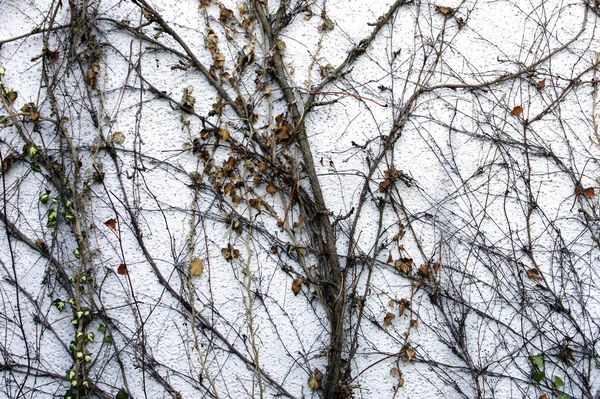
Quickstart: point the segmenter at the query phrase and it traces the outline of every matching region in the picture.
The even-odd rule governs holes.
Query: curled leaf
[[[299,291],[300,292],[302,284],[303,284],[304,280],[302,277],[297,277],[297,278],[293,280],[291,288],[294,294],[294,295],[298,295]]]
[[[395,314],[391,313],[392,312],[387,312],[385,317],[384,318],[383,323],[383,327],[385,327],[389,326],[394,318],[396,317]]]

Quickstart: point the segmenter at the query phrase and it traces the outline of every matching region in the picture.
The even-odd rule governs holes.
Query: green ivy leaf
[[[62,300],[58,299],[55,300],[51,303],[60,311],[58,312],[62,312],[65,306],[65,304]]]
[[[569,395],[565,394],[562,394],[558,395],[556,399],[570,399]]]
[[[544,367],[544,363],[543,356],[539,355],[532,358],[531,359],[532,363],[540,368],[540,369]]]
[[[106,328],[104,324],[100,324],[98,327],[97,331],[103,333],[107,332],[106,331]]]
[[[32,171],[37,172],[41,172],[41,168],[35,163],[31,163],[31,165],[30,166]]]
[[[40,202],[44,204],[46,204],[48,202],[49,198],[49,191],[47,191],[39,197]]]
[[[543,371],[535,371],[532,376],[533,380],[539,383],[540,382],[545,378],[545,372]]]
[[[35,146],[29,146],[27,149],[27,153],[29,157],[34,157],[39,151],[39,147]]]
[[[47,227],[52,227],[56,225],[57,221],[57,214],[56,210],[52,209],[51,209],[48,214]]]
[[[558,376],[554,376],[553,382],[555,387],[558,388],[559,388],[565,385],[563,380]]]
[[[109,344],[113,342],[112,337],[111,335],[106,335],[103,340],[104,343],[109,343]]]
[[[129,395],[125,389],[123,388],[121,388],[116,395],[116,399],[129,399]]]
[[[81,253],[79,249],[80,248],[76,248],[73,252],[73,254],[76,258],[80,258],[81,254]]]

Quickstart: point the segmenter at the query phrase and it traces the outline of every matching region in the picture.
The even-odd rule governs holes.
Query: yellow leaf
[[[198,258],[195,258],[191,261],[190,266],[190,274],[193,276],[198,276],[202,275],[204,269],[204,265],[202,259]]]

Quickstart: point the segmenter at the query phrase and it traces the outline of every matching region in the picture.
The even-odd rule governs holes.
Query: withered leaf
[[[523,112],[523,108],[519,105],[513,108],[511,112],[511,115],[516,116],[521,115]]]
[[[588,197],[594,197],[595,195],[595,191],[593,187],[589,187],[583,190],[582,189],[582,194]]]
[[[284,224],[284,221],[280,219],[277,221],[277,225],[279,228],[283,228]]]
[[[386,263],[389,264],[391,264],[393,261],[392,254],[390,250]]]
[[[430,274],[429,265],[425,264],[421,264],[417,273],[418,273],[418,275],[424,278],[428,279],[430,278]]]
[[[450,16],[455,12],[454,8],[450,7],[443,6],[439,6],[437,9],[441,14],[446,16]]]
[[[322,380],[323,376],[319,370],[315,368],[314,371],[313,377],[309,377],[308,382],[309,387],[313,390],[316,390],[322,387]]]
[[[120,275],[126,275],[128,273],[127,268],[125,264],[120,264],[117,269],[117,273]]]
[[[390,370],[390,375],[395,376],[396,376],[400,373],[399,372],[398,368],[395,367]]]
[[[287,121],[283,121],[282,125],[276,129],[276,137],[278,138],[278,142],[285,141],[283,140],[287,140],[290,138],[290,134],[291,126]]]
[[[413,260],[410,258],[400,258],[394,262],[394,265],[397,270],[402,272],[406,274],[409,274],[412,268]]]
[[[125,139],[125,135],[121,132],[114,132],[112,138],[113,138],[113,142],[120,145],[124,143]]]
[[[391,313],[392,312],[387,312],[384,318],[383,323],[383,327],[385,327],[389,326],[394,318],[396,317],[395,314]]]
[[[111,218],[104,222],[105,225],[115,231],[117,230],[117,222],[115,219]]]
[[[267,193],[271,194],[272,196],[276,192],[276,188],[274,184],[272,183],[270,183],[266,188]]]
[[[379,191],[382,192],[386,191],[393,183],[393,182],[391,179],[387,178],[379,184]]]
[[[388,306],[393,307],[391,308],[395,307],[395,301],[392,299],[390,299],[388,303]]]
[[[532,279],[538,280],[542,280],[542,276],[540,274],[539,270],[536,268],[532,268],[528,270],[527,271],[527,276]]]
[[[18,93],[15,91],[10,90],[7,94],[6,94],[8,98],[11,102],[14,102],[18,97]]]
[[[536,85],[536,87],[539,91],[540,90],[544,89],[546,85],[545,80],[545,79],[538,81]]]
[[[40,114],[37,110],[35,103],[31,102],[23,105],[21,109],[22,112],[28,114],[33,121],[35,121],[39,118]]]
[[[400,300],[399,309],[399,316],[403,316],[406,309],[410,306],[410,302],[405,298],[403,298]]]
[[[225,141],[229,140],[230,136],[230,134],[227,130],[220,128],[219,131],[219,136]]]
[[[304,280],[302,277],[297,277],[297,278],[293,280],[291,287],[293,293],[296,295],[300,292],[302,284],[303,284]]]
[[[190,266],[190,274],[193,276],[198,276],[202,275],[204,268],[203,260],[199,258],[195,258],[191,261]]]
[[[405,348],[404,349],[404,353],[403,360],[404,362],[412,360],[415,356],[416,352],[415,351],[412,347],[408,346]]]
[[[419,323],[417,319],[411,319],[410,322],[410,327],[413,328],[418,328]]]
[[[254,208],[260,210],[261,207],[263,203],[263,200],[260,198],[256,199],[251,199],[249,200],[249,204]]]
[[[233,11],[225,7],[221,7],[220,10],[219,20],[224,23],[230,18],[233,16]]]

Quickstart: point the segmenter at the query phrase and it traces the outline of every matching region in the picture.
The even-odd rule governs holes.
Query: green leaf
[[[123,388],[121,388],[118,392],[116,396],[116,399],[129,399],[129,395],[125,389]]]
[[[538,382],[542,381],[545,377],[545,372],[543,371],[537,371],[533,373],[532,377],[534,381]]]
[[[80,258],[81,254],[81,253],[79,249],[80,248],[76,248],[73,252],[73,254],[76,258]]]
[[[47,228],[48,227],[52,227],[56,225],[57,221],[57,214],[56,210],[52,209],[51,209],[48,214]]]
[[[564,384],[563,380],[558,376],[554,376],[553,382],[555,387],[558,388],[559,388],[565,385]]]
[[[35,163],[31,163],[30,166],[32,171],[37,172],[41,172],[41,168]]]
[[[47,191],[47,192],[41,195],[39,199],[43,204],[46,204],[48,202],[49,198],[49,191]]]
[[[100,324],[97,330],[99,332],[104,333],[106,332],[106,328],[104,324]]]
[[[542,356],[540,355],[539,355],[532,358],[531,359],[532,363],[540,368],[540,369],[544,367],[544,361]]]
[[[570,399],[569,395],[565,394],[562,394],[558,395],[556,399]]]
[[[55,299],[52,304],[60,311],[58,312],[62,312],[65,306],[65,304],[62,300],[58,299]]]
[[[29,157],[34,157],[39,151],[39,147],[35,146],[29,146],[27,149],[27,153]]]
[[[103,340],[104,343],[109,343],[109,344],[113,342],[112,337],[111,335],[106,335]]]

